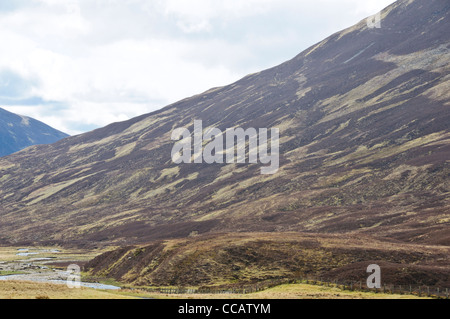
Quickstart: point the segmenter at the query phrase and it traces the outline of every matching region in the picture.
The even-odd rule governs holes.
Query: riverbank
[[[83,264],[95,256],[96,252],[84,251],[73,251],[50,247],[36,247],[18,248],[0,247],[0,282],[5,281],[12,281],[17,282],[22,281],[29,282],[55,284],[66,285],[69,277],[71,273],[67,271],[67,266],[72,265],[76,265],[81,268]],[[84,282],[79,283],[83,287],[104,290],[120,290],[119,286],[88,281]]]

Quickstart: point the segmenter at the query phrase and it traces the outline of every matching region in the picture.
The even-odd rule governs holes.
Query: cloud
[[[10,98],[13,99],[19,96],[26,96],[31,90],[34,85],[33,81],[25,80],[18,74],[8,69],[0,70],[0,99]]]
[[[0,104],[11,111],[34,117],[70,134],[74,134],[150,112],[213,87],[229,84],[248,74],[273,66],[291,58],[328,35],[351,25],[387,6],[394,0],[344,0],[340,1],[324,0],[309,1],[291,0],[152,0],[22,0],[0,5],[0,40],[3,45],[0,51]]]

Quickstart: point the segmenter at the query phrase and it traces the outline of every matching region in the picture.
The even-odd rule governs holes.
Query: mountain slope
[[[287,62],[271,69],[250,75],[231,85],[214,89],[171,105],[159,111],[49,145],[33,147],[0,160],[0,241],[5,243],[36,242],[125,244],[214,232],[304,232],[358,234],[405,241],[449,245],[449,214],[450,94],[450,29],[448,0],[408,1],[399,1],[382,11],[382,29],[369,29],[365,21],[333,35]],[[186,127],[192,131],[194,120],[203,120],[203,127],[216,127],[224,131],[229,127],[280,128],[280,169],[276,175],[260,175],[260,165],[174,164],[171,158],[172,147],[171,134],[175,128]]]
[[[34,119],[28,117],[17,115],[0,108],[0,157],[14,153],[32,145],[43,144],[50,144],[67,137],[68,135],[52,128],[45,124]]]
[[[259,282],[272,279],[293,279],[304,278],[312,275],[323,280],[345,282],[367,282],[367,271],[368,261],[382,266],[384,283],[406,286],[416,284],[438,287],[446,287],[450,284],[449,247],[416,245],[412,244],[387,243],[362,236],[345,236],[290,233],[228,233],[206,235],[190,238],[161,241],[138,247],[124,247],[101,254],[86,264],[85,269],[95,276],[114,278],[119,281],[139,286],[178,286],[233,286]]]

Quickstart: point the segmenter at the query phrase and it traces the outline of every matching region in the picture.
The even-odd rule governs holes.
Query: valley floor
[[[302,284],[284,285],[268,289],[261,292],[249,294],[225,294],[219,295],[213,294],[177,295],[171,295],[155,293],[150,293],[139,290],[129,290],[125,289],[116,291],[106,291],[87,288],[75,289],[70,289],[63,285],[59,285],[44,283],[17,281],[4,281],[0,283],[0,299],[187,299],[283,299],[281,300],[290,299],[426,299],[415,296],[407,295],[396,295],[377,293],[357,292],[343,291],[342,289]]]
[[[17,281],[0,281],[0,299],[80,299],[126,299],[133,298],[132,296],[128,296],[124,294],[118,294],[108,291],[103,291],[89,288],[71,289],[64,285],[35,282]]]
[[[285,284],[250,294],[169,294],[147,291],[129,282],[126,289],[112,290],[122,285],[114,280],[83,273],[81,279],[83,284],[94,285],[97,289],[85,287],[78,289],[69,289],[66,284],[67,274],[67,265],[72,264],[79,264],[81,267],[89,261],[105,252],[106,250],[91,251],[87,250],[65,249],[58,247],[0,247],[0,299],[150,299],[417,299],[419,296],[369,292],[351,291],[327,285],[313,285],[303,282],[298,282],[294,284]],[[248,248],[248,238],[244,236],[245,241]],[[107,285],[113,288],[106,289]],[[234,237],[233,242],[238,241]],[[199,241],[200,245],[205,241]]]

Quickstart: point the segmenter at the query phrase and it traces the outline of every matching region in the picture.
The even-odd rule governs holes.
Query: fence
[[[305,284],[321,286],[340,289],[344,291],[353,291],[392,294],[407,295],[440,299],[449,299],[449,288],[432,287],[420,285],[384,285],[379,289],[368,288],[363,282],[340,282],[337,280],[332,281],[320,279],[301,279],[281,279],[269,280],[252,285],[230,288],[211,287],[191,288],[185,288],[181,287],[175,288],[149,288],[143,289],[149,292],[154,292],[164,294],[245,294],[254,293],[285,284]]]
[[[377,289],[373,288],[368,288],[365,283],[361,282],[340,282],[336,280],[332,281],[316,280],[305,279],[307,280],[299,280],[298,283],[305,283],[314,285],[318,285],[332,287],[336,287],[343,290],[350,291],[354,291],[378,293],[388,294],[409,295],[413,295],[421,297],[427,297],[441,299],[449,299],[449,288],[432,287],[423,285],[404,285],[384,284],[381,288]]]

